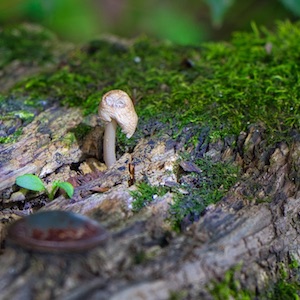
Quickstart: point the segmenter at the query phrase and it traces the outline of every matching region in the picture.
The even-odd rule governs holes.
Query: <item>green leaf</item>
[[[46,190],[46,189],[43,183],[39,177],[35,175],[31,174],[27,174],[19,176],[16,179],[16,184],[20,186],[29,190],[36,191],[41,191]]]
[[[56,186],[64,190],[67,194],[70,199],[73,196],[74,192],[74,187],[68,182],[55,182]]]

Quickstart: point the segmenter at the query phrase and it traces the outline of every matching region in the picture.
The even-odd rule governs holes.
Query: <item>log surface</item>
[[[193,150],[195,156],[205,156],[217,161],[229,161],[240,166],[242,174],[238,181],[218,204],[209,206],[196,222],[187,225],[182,233],[178,234],[171,230],[170,224],[166,221],[170,204],[174,199],[176,191],[171,189],[164,196],[158,197],[147,207],[135,214],[132,210],[132,197],[130,193],[137,187],[130,184],[129,164],[134,165],[135,182],[147,181],[150,185],[177,185],[184,176],[192,180],[193,172],[201,172],[197,169],[190,170],[187,165],[178,166],[178,160],[189,137],[181,136],[181,140],[175,139],[166,134],[151,136],[147,135],[138,142],[131,153],[123,153],[113,167],[108,170],[103,169],[100,163],[103,126],[96,116],[91,118],[88,125],[93,129],[81,140],[70,140],[72,132],[85,120],[80,109],[49,105],[44,111],[36,113],[34,121],[25,126],[17,141],[0,146],[0,191],[1,195],[0,232],[2,251],[0,258],[0,299],[144,299],[170,299],[172,293],[182,293],[184,299],[213,299],[208,288],[212,282],[220,280],[228,270],[240,265],[235,275],[242,287],[258,295],[268,287],[269,283],[277,281],[280,264],[288,265],[293,260],[300,262],[299,242],[300,170],[300,133],[292,132],[288,139],[266,147],[267,136],[261,124],[250,125],[247,132],[242,132],[230,142],[220,140],[202,147],[198,145]],[[6,235],[7,228],[14,220],[39,210],[62,209],[86,215],[98,221],[108,229],[111,235],[107,243],[84,253],[69,253],[59,254],[26,250],[10,242]],[[22,196],[14,183],[17,176],[32,172],[39,175],[49,187],[54,179],[66,180],[75,176],[75,193],[71,200],[61,195],[50,203],[43,194]],[[80,178],[74,168],[79,165],[91,175]],[[14,82],[21,80],[19,75]]]

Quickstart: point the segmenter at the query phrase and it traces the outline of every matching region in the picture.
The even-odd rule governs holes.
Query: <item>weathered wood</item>
[[[182,134],[177,141],[166,134],[156,135],[148,134],[139,140],[132,152],[123,154],[112,168],[99,171],[97,161],[96,172],[87,180],[75,187],[75,194],[71,200],[62,195],[51,202],[42,195],[27,197],[19,193],[14,183],[17,176],[26,173],[36,173],[48,184],[57,179],[65,180],[78,175],[72,164],[88,164],[88,158],[93,157],[101,160],[102,126],[94,116],[88,125],[94,129],[82,140],[68,140],[68,136],[80,123],[85,122],[80,109],[53,106],[35,116],[34,121],[24,127],[22,134],[16,142],[0,146],[0,176],[1,208],[0,239],[3,244],[0,260],[0,299],[169,299],[171,293],[184,292],[184,299],[212,299],[208,287],[212,281],[222,279],[228,269],[242,264],[236,275],[242,287],[259,295],[270,283],[277,281],[279,262],[288,265],[291,260],[300,261],[299,243],[300,167],[300,136],[298,132],[290,132],[288,141],[284,140],[267,146],[267,137],[262,125],[252,125],[244,132],[228,141],[219,140],[214,143],[203,143],[208,132],[205,128],[192,128],[202,135],[197,146],[186,150],[186,142],[190,137]],[[36,211],[35,206],[44,210],[63,209],[87,215],[103,224],[111,233],[111,237],[105,245],[80,254],[70,253],[60,254],[29,251],[13,244],[6,237],[6,229],[16,219]],[[202,173],[195,165],[184,162],[179,166],[180,153],[193,151],[192,157],[209,157],[215,161],[230,161],[239,165],[242,171],[241,178],[218,204],[209,206],[197,222],[188,225],[180,235],[172,231],[167,221],[169,206],[174,200],[176,193],[185,193],[184,189],[175,190],[183,176],[191,176],[191,172]],[[132,198],[130,194],[137,187],[130,184],[129,162],[133,167],[136,182],[147,181],[152,185],[164,185],[171,188],[164,196],[155,198],[149,206],[137,213],[132,212]]]
[[[33,173],[38,174],[43,177],[53,172],[65,164],[69,164],[73,162],[78,162],[79,158],[82,154],[77,143],[68,143],[65,137],[69,130],[76,127],[82,120],[82,116],[79,109],[67,109],[59,107],[53,107],[40,114],[34,121],[24,128],[21,138],[16,143],[0,146],[1,155],[0,160],[1,165],[0,174],[1,181],[0,186],[0,191],[12,186],[15,182],[16,177],[28,173]]]
[[[251,290],[262,291],[270,280],[275,280],[278,263],[284,261],[288,262],[291,258],[300,259],[298,250],[299,236],[298,208],[300,204],[298,173],[291,177],[291,170],[297,170],[299,163],[300,142],[296,140],[288,147],[286,143],[279,143],[275,148],[263,149],[264,143],[263,132],[259,132],[257,128],[251,127],[244,139],[243,153],[237,154],[225,148],[218,150],[223,157],[228,153],[243,163],[244,173],[243,177],[219,204],[208,209],[206,213],[198,222],[194,223],[184,235],[172,236],[166,226],[165,220],[168,204],[172,198],[172,193],[167,194],[141,213],[135,216],[131,212],[131,198],[128,192],[128,183],[129,175],[126,166],[131,157],[135,165],[137,181],[146,175],[153,184],[179,180],[172,167],[178,156],[173,147],[166,147],[170,142],[164,136],[159,140],[141,140],[132,154],[126,154],[120,159],[115,167],[100,178],[88,183],[76,191],[102,185],[109,185],[110,191],[103,193],[94,193],[78,199],[73,203],[69,200],[61,197],[46,205],[43,209],[65,209],[89,215],[97,219],[109,228],[114,235],[105,246],[82,255],[67,254],[63,257],[53,254],[30,253],[14,247],[8,247],[1,258],[0,282],[4,291],[3,299],[15,298],[30,299],[50,298],[77,299],[88,297],[92,299],[167,299],[171,291],[187,290],[191,298],[196,298],[201,294],[202,299],[211,299],[205,288],[212,279],[221,278],[225,271],[241,262],[240,278],[241,284]],[[256,199],[268,195],[274,200],[269,203],[258,203],[251,200],[252,196]],[[153,257],[137,265],[136,262],[138,254]],[[207,153],[216,153],[213,149],[215,145],[210,145]],[[246,157],[252,157],[247,164]],[[264,157],[268,157],[268,165]]]

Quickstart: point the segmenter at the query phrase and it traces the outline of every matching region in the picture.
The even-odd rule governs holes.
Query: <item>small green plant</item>
[[[33,191],[39,191],[37,192],[45,191],[48,196],[50,200],[53,200],[58,189],[60,188],[65,191],[67,195],[71,198],[73,195],[74,191],[74,187],[68,182],[63,182],[58,180],[53,182],[50,191],[48,191],[44,184],[38,176],[31,174],[23,174],[25,175],[18,176],[16,179],[16,184],[23,188]]]
[[[146,206],[154,200],[153,195],[162,196],[166,194],[167,190],[165,187],[161,186],[152,186],[147,183],[143,182],[142,182],[138,184],[137,185],[138,190],[129,192],[134,199],[132,203],[132,210],[136,212],[140,211],[142,208]]]

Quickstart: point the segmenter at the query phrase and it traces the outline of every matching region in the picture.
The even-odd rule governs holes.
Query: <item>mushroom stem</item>
[[[105,163],[107,167],[108,168],[113,165],[116,161],[115,146],[116,134],[117,122],[113,119],[112,118],[111,122],[108,122],[105,127],[104,137],[103,144],[103,158]]]

